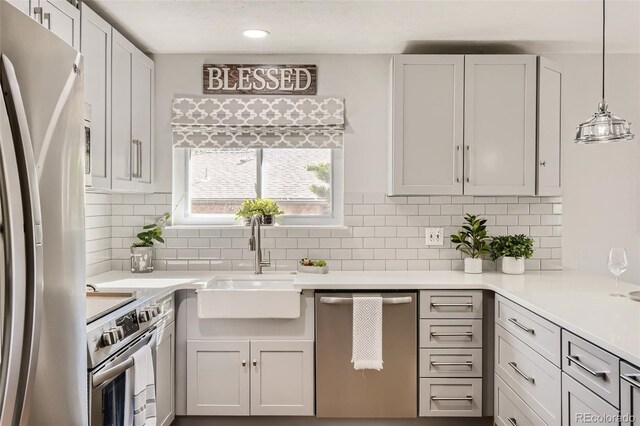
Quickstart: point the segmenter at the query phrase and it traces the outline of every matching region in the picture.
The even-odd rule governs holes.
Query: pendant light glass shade
[[[619,117],[615,116],[608,111],[608,106],[605,100],[605,62],[606,32],[605,28],[606,20],[606,9],[605,0],[602,3],[602,99],[598,106],[598,111],[589,119],[577,126],[575,142],[579,144],[591,144],[617,142],[627,140],[633,140],[635,136],[631,133],[630,122]]]
[[[608,143],[634,139],[634,135],[631,132],[630,125],[631,123],[610,113],[606,102],[603,99],[598,106],[598,112],[594,114],[592,118],[580,124],[577,128],[575,142],[581,144]]]

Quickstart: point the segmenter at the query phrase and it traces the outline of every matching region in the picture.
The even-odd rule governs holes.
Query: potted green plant
[[[261,225],[273,225],[277,216],[284,214],[276,202],[270,199],[262,198],[256,198],[254,199],[250,199],[244,200],[236,213],[236,217],[244,219],[245,224],[248,225],[252,216],[258,214],[261,218]]]
[[[153,223],[144,226],[143,231],[137,234],[139,241],[132,244],[131,249],[131,272],[136,273],[141,273],[152,272],[154,268],[154,260],[155,256],[154,241],[164,243],[162,236],[163,228],[171,217],[170,213],[166,213],[160,217]]]
[[[314,261],[307,258],[304,258],[300,260],[298,267],[298,271],[302,273],[309,273],[324,274],[328,273],[328,266],[325,260],[323,259],[318,260]]]
[[[455,248],[468,256],[464,260],[464,269],[465,273],[482,273],[482,255],[489,252],[489,244],[490,238],[487,234],[486,227],[486,219],[481,219],[475,215],[466,214],[464,218],[465,222],[462,227],[462,229],[455,234],[451,235],[451,242],[457,246]]]
[[[490,245],[490,256],[495,261],[501,258],[502,262],[501,268],[503,273],[508,274],[523,274],[525,270],[525,259],[529,259],[533,254],[533,240],[529,237],[523,234],[511,235],[494,237]]]

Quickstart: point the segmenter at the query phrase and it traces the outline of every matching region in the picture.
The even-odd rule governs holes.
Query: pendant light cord
[[[602,0],[602,32],[603,30],[602,37],[602,99],[604,103],[605,97],[605,56],[606,40],[605,36],[606,32],[606,21],[605,19],[606,15],[605,0]]]

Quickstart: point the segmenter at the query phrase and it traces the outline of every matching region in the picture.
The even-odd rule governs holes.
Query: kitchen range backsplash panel
[[[265,269],[288,271],[295,270],[300,258],[326,259],[331,270],[463,270],[462,255],[452,247],[449,236],[460,227],[465,213],[478,214],[487,219],[489,233],[493,235],[510,234],[528,234],[534,239],[535,255],[525,263],[528,270],[561,270],[561,231],[562,197],[483,197],[463,196],[387,197],[383,194],[359,193],[345,193],[345,229],[263,227],[263,248],[271,251],[272,267]],[[157,245],[156,270],[253,270],[254,253],[248,250],[249,229],[240,228],[177,228],[164,229],[165,244]],[[130,267],[130,246],[142,226],[153,221],[160,215],[170,210],[171,194],[120,194],[104,195],[111,198],[111,225],[110,236],[111,270],[125,270]],[[425,227],[444,227],[444,246],[425,246]],[[104,263],[93,249],[88,267],[97,273],[102,270]],[[105,207],[88,208],[88,221],[95,222],[96,213],[106,213],[109,209]],[[487,259],[483,267],[487,270],[496,270],[495,264]]]

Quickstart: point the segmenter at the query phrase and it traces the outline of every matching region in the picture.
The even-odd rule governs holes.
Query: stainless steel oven
[[[92,187],[92,179],[91,175],[92,171],[91,164],[91,105],[85,102],[84,107],[84,123],[85,145],[85,187]]]
[[[125,400],[132,398],[131,391],[126,382],[126,372],[134,365],[132,355],[145,345],[149,345],[152,352],[154,367],[156,362],[156,332],[158,326],[146,331],[129,345],[108,359],[99,367],[89,373],[89,400],[90,426],[121,426],[125,424]]]

